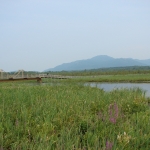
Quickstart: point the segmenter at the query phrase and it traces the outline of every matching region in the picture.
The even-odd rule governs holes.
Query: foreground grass
[[[147,100],[141,90],[137,89],[133,89],[115,90],[108,93],[96,88],[86,87],[76,84],[63,83],[59,84],[35,86],[27,84],[11,83],[0,84],[0,149],[9,149],[20,150],[25,149],[46,150],[80,150],[113,150],[121,149],[130,150],[138,149],[149,150],[150,144],[150,134],[149,130],[150,122],[150,111]]]

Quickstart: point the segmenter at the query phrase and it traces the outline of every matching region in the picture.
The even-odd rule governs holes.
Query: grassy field
[[[78,76],[74,77],[71,79],[70,80],[70,81],[81,82],[150,82],[150,74],[128,74],[126,75],[107,75],[91,76]]]
[[[140,89],[133,89],[115,90],[111,92],[106,92],[100,89],[88,87],[86,87],[80,84],[62,82],[61,85],[57,82],[52,85],[35,85],[31,83],[12,82],[14,83],[1,83],[0,86],[0,149],[9,150],[25,150],[29,149],[38,150],[92,150],[122,150],[120,149],[129,150],[149,150],[150,146],[150,134],[149,130],[150,122],[150,109],[148,105],[148,100]]]

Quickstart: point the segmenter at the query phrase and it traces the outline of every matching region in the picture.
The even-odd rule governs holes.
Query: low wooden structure
[[[40,83],[42,82],[42,78],[46,78],[59,79],[67,79],[72,77],[58,75],[44,74],[39,74],[41,73],[37,74],[29,74],[23,70],[18,70],[20,71],[13,73],[15,74],[10,74],[6,72],[4,72],[1,68],[0,71],[0,82],[4,82],[15,81],[32,80],[38,80],[36,81]]]
[[[18,78],[12,79],[14,78],[5,79],[1,79],[0,82],[5,82],[18,81],[31,80],[37,80],[37,82],[41,83],[42,81],[42,79],[38,77],[36,78],[20,78],[16,79]]]

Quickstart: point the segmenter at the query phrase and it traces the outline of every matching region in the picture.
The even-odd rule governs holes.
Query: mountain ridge
[[[79,60],[68,63],[64,63],[57,66],[56,67],[45,70],[45,72],[52,71],[72,71],[79,70],[77,71],[84,70],[97,69],[102,68],[119,67],[136,66],[150,66],[150,59],[141,60],[137,59],[127,58],[115,58],[105,55],[100,55],[93,57],[89,59]]]

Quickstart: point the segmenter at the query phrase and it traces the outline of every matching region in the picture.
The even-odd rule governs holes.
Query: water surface
[[[111,91],[115,89],[131,88],[139,88],[146,92],[146,96],[149,97],[150,97],[150,83],[98,83],[92,82],[94,83],[88,83],[85,85],[90,85],[91,87],[95,87],[100,88],[106,91]]]

